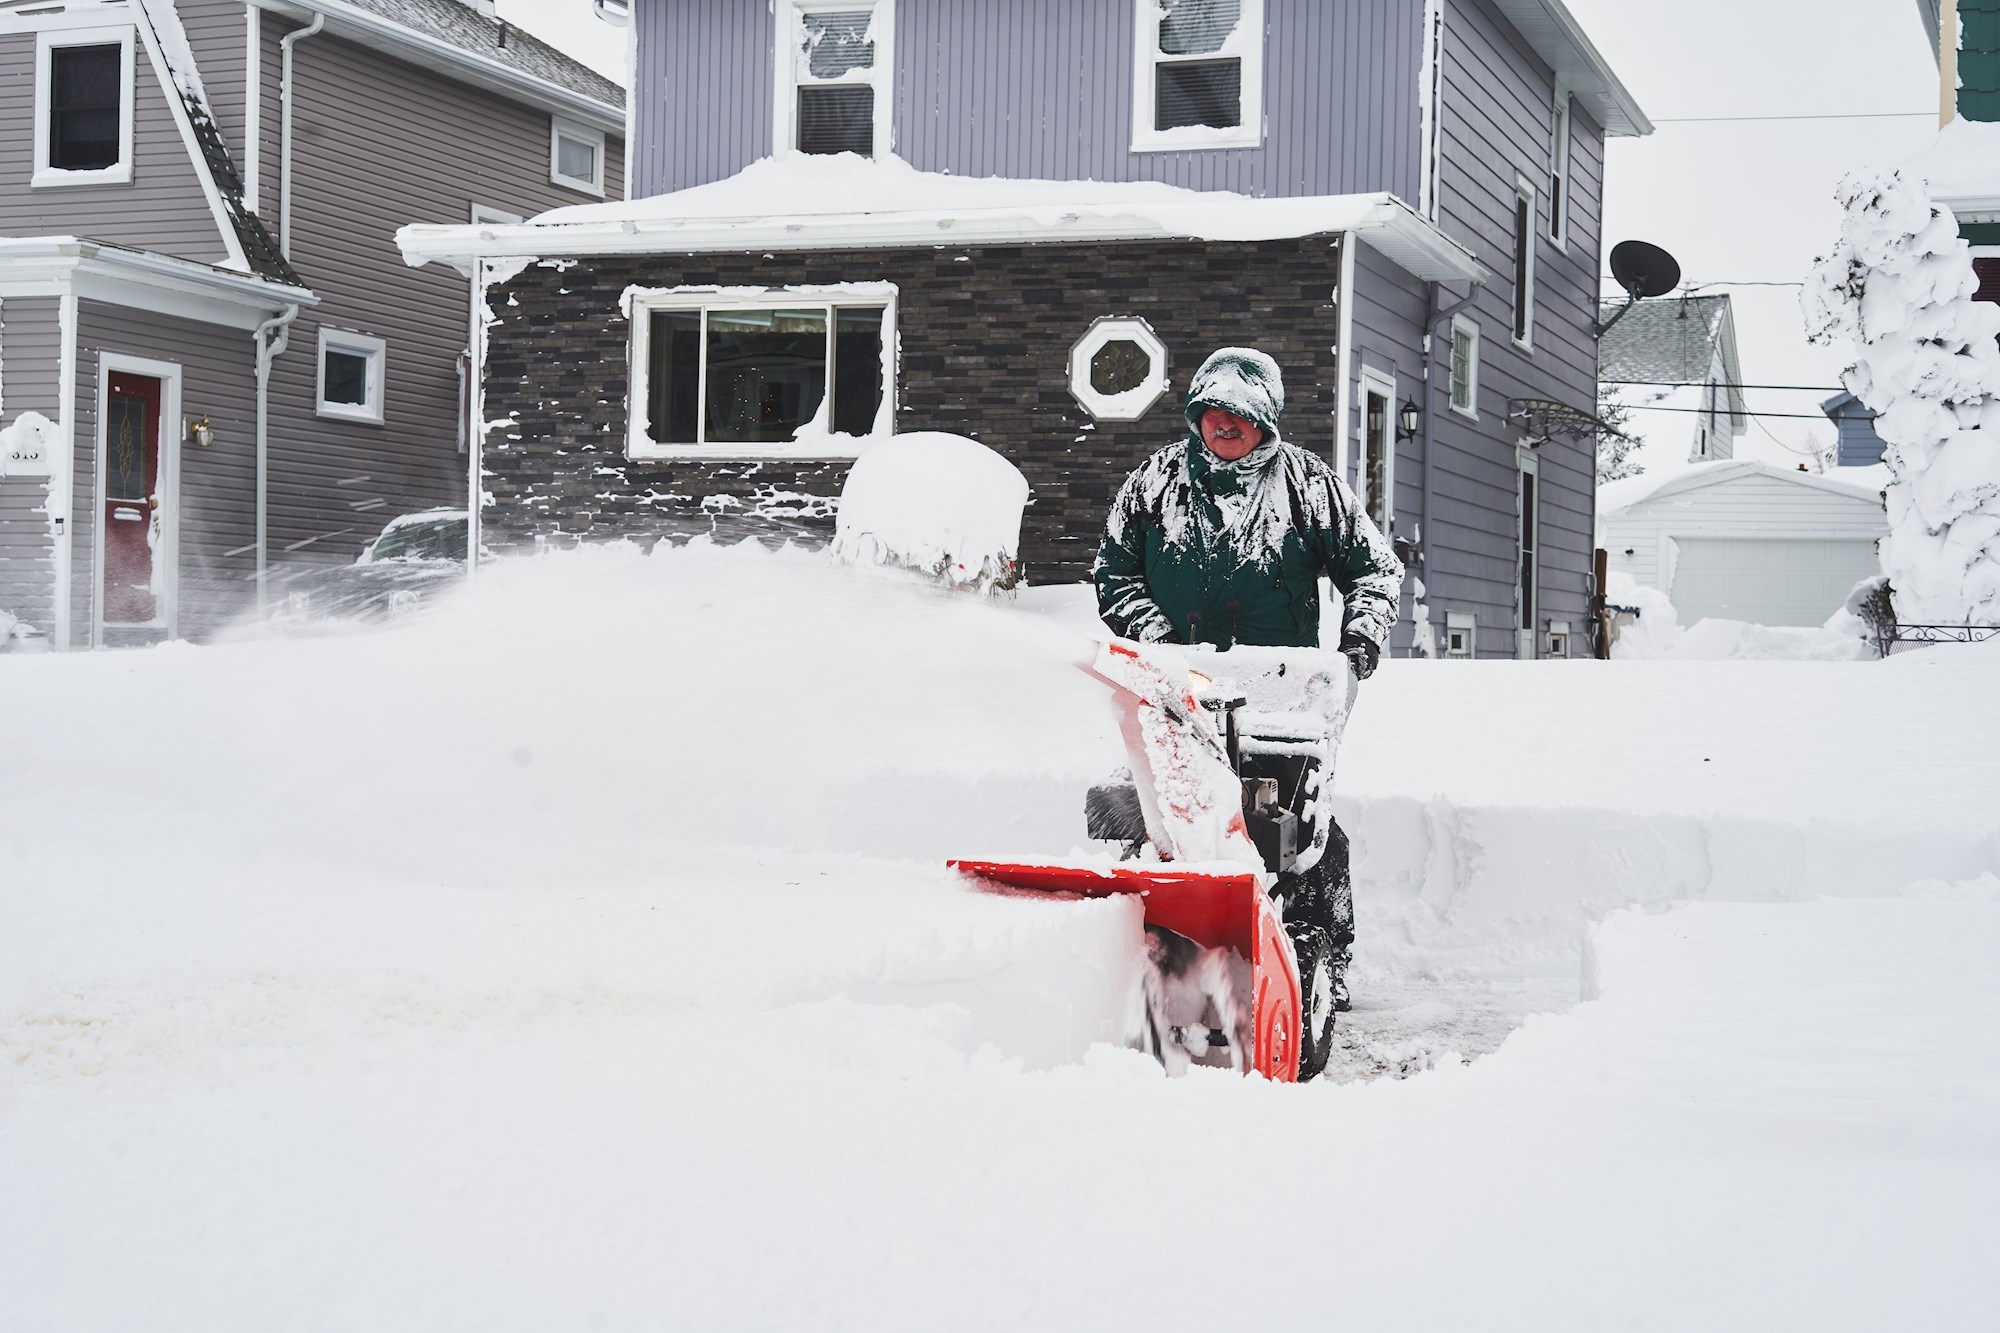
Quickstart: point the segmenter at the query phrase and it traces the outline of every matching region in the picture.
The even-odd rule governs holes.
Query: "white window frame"
[[[1550,170],[1552,189],[1547,236],[1560,252],[1567,252],[1567,219],[1570,209],[1571,174],[1572,96],[1567,86],[1559,82],[1555,85]]]
[[[73,27],[37,31],[34,90],[33,167],[30,188],[42,188],[130,183],[133,176],[136,30],[131,24],[115,26]],[[120,161],[108,167],[85,170],[55,168],[49,164],[49,150],[52,92],[52,57],[58,47],[118,45],[121,49]]]
[[[1478,399],[1481,345],[1480,326],[1476,321],[1461,314],[1452,318],[1452,344],[1448,353],[1447,382],[1449,406],[1453,412],[1474,421],[1479,420]],[[1468,364],[1467,406],[1461,407],[1458,402],[1456,372],[1456,341],[1460,334],[1468,334],[1470,341]]]
[[[380,425],[384,423],[386,364],[386,340],[366,334],[322,325],[318,331],[316,373],[316,412],[318,416],[366,424]],[[329,350],[365,356],[368,360],[367,402],[359,405],[333,402],[326,400],[326,357]]]
[[[778,32],[774,55],[773,153],[798,152],[798,58],[804,36],[803,13],[872,10],[871,30],[875,47],[874,63],[867,71],[853,71],[837,80],[814,80],[812,86],[832,86],[842,83],[862,83],[874,87],[871,157],[878,160],[893,153],[893,122],[895,34],[895,0],[775,0]]]
[[[867,446],[892,433],[896,406],[897,312],[898,288],[888,282],[860,282],[830,285],[804,285],[779,288],[745,288],[700,286],[628,291],[624,309],[630,325],[627,458],[642,461],[681,459],[832,459],[857,457]],[[884,389],[872,430],[864,437],[819,433],[791,441],[762,444],[709,444],[702,440],[661,443],[650,438],[648,375],[651,315],[656,311],[684,310],[824,307],[830,313],[836,307],[879,306],[883,308],[881,369]],[[828,375],[832,375],[834,325],[829,317]],[[706,381],[706,342],[704,338],[698,385]],[[697,412],[698,434],[705,428],[705,413]]]
[[[1571,628],[1568,621],[1549,621],[1548,626],[1548,656],[1554,659],[1566,659],[1570,658]]]
[[[1524,175],[1517,175],[1514,216],[1520,221],[1520,203],[1527,203],[1525,225],[1519,228],[1525,235],[1515,243],[1526,246],[1515,279],[1514,304],[1510,310],[1510,335],[1515,345],[1532,352],[1533,339],[1537,257],[1540,228],[1538,220],[1539,200],[1538,187]]]
[[[1147,322],[1142,318],[1105,316],[1098,318],[1072,348],[1069,364],[1071,393],[1095,420],[1126,422],[1140,420],[1154,405],[1168,387],[1166,346]],[[1125,340],[1139,345],[1149,358],[1147,379],[1137,388],[1113,396],[1095,389],[1090,378],[1093,358],[1107,344]]]
[[[553,115],[550,121],[549,171],[551,183],[600,198],[605,197],[606,156],[606,136],[604,131]],[[591,179],[566,175],[560,168],[560,144],[564,137],[591,144],[594,150],[595,178]]]
[[[1540,577],[1542,492],[1540,482],[1538,453],[1530,444],[1523,442],[1516,447],[1517,476],[1515,536],[1517,541],[1514,621],[1517,627],[1517,657],[1533,661],[1537,656],[1537,636],[1534,621],[1540,618],[1542,607]],[[1534,500],[1532,516],[1526,511],[1525,502],[1528,489],[1525,478],[1534,477]],[[1528,606],[1521,605],[1524,587],[1528,595]],[[1521,540],[1524,535],[1530,539],[1525,543]]]
[[[1256,147],[1262,144],[1264,115],[1263,97],[1265,29],[1263,0],[1242,0],[1236,36],[1216,52],[1186,57],[1163,56],[1158,50],[1161,13],[1156,0],[1134,0],[1134,91],[1131,151],[1137,153]],[[1235,57],[1241,61],[1239,124],[1234,127],[1185,126],[1162,130],[1154,127],[1157,66],[1163,62],[1216,60]]]
[[[1449,659],[1471,659],[1477,657],[1477,629],[1476,618],[1472,613],[1450,611],[1446,612],[1445,657]],[[1463,631],[1465,650],[1454,651],[1451,643],[1452,635]]]
[[[1396,378],[1390,373],[1364,364],[1359,375],[1359,417],[1357,422],[1356,483],[1355,490],[1363,512],[1374,518],[1371,509],[1374,498],[1369,484],[1367,426],[1367,404],[1371,394],[1385,399],[1384,518],[1377,524],[1385,536],[1393,536],[1396,514],[1394,501],[1399,428]]]

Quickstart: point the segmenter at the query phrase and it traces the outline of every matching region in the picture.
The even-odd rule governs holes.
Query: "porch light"
[[[1416,399],[1412,398],[1405,401],[1398,412],[1398,440],[1414,438],[1418,433],[1421,424],[1422,410]]]

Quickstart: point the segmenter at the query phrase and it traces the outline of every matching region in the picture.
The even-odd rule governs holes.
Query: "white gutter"
[[[387,51],[421,67],[443,73],[611,133],[624,134],[625,107],[607,103],[400,24],[377,13],[334,0],[311,4],[291,3],[286,0],[248,0],[253,5],[299,20],[309,13],[330,21],[332,35]]]
[[[74,236],[37,237],[0,237],[0,286],[23,281],[67,281],[78,274],[118,278],[186,296],[206,298],[240,306],[317,305],[319,297],[304,288],[274,282],[258,275]]]
[[[259,325],[254,334],[257,393],[255,440],[255,578],[257,607],[260,615],[267,610],[269,487],[268,429],[270,376],[274,360],[285,351],[289,342],[289,327],[301,309],[295,305]]]
[[[643,211],[670,205],[671,197],[629,205],[591,206],[584,220],[472,225],[414,224],[398,230],[397,243],[412,266],[440,260],[466,270],[479,259],[711,252],[757,252],[801,250],[1160,240],[1255,241],[1351,232],[1422,280],[1484,282],[1489,275],[1473,254],[1390,194],[1300,197],[1155,200],[1130,203],[1039,203],[1026,206],[777,215],[675,217]]]
[[[282,62],[281,86],[280,207],[279,246],[281,255],[290,260],[292,229],[294,88],[294,44],[318,33],[325,27],[324,14],[316,14],[308,26],[288,34],[281,40]]]

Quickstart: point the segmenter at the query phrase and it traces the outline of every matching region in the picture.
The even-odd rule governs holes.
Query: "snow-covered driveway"
[[[0,807],[0,1327],[34,1329],[1234,1327],[1265,1315],[1363,1328],[1979,1327],[2000,1304],[1991,1255],[2000,1236],[2000,828],[1990,654],[1871,664],[1392,664],[1368,687],[1338,773],[1357,847],[1363,938],[1349,1075],[1406,1063],[1418,1076],[1287,1088],[1202,1073],[1174,1082],[1114,1045],[1137,926],[1129,903],[1054,904],[975,893],[939,868],[946,853],[1064,849],[1081,836],[1077,794],[1119,756],[1060,597],[997,611],[838,576],[805,557],[693,550],[650,561],[585,556],[507,571],[445,617],[386,636],[0,663],[11,697]],[[1441,1047],[1486,1050],[1535,1007],[1496,1053],[1460,1066]],[[140,717],[152,743],[106,764]]]

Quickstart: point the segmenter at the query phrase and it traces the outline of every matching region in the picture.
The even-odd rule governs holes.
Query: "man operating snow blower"
[[[1322,641],[1318,578],[1328,576],[1343,599],[1338,645],[1359,681],[1373,674],[1396,616],[1402,569],[1390,545],[1331,466],[1279,436],[1284,397],[1281,372],[1272,357],[1250,348],[1224,348],[1211,355],[1193,378],[1186,404],[1187,437],[1156,452],[1125,481],[1111,508],[1094,571],[1101,618],[1116,634],[1138,641],[1213,646],[1317,647]],[[1348,1009],[1345,975],[1354,929],[1346,840],[1328,819],[1326,854],[1304,873],[1281,876],[1276,890],[1303,969],[1308,956],[1329,960],[1335,1010]]]

